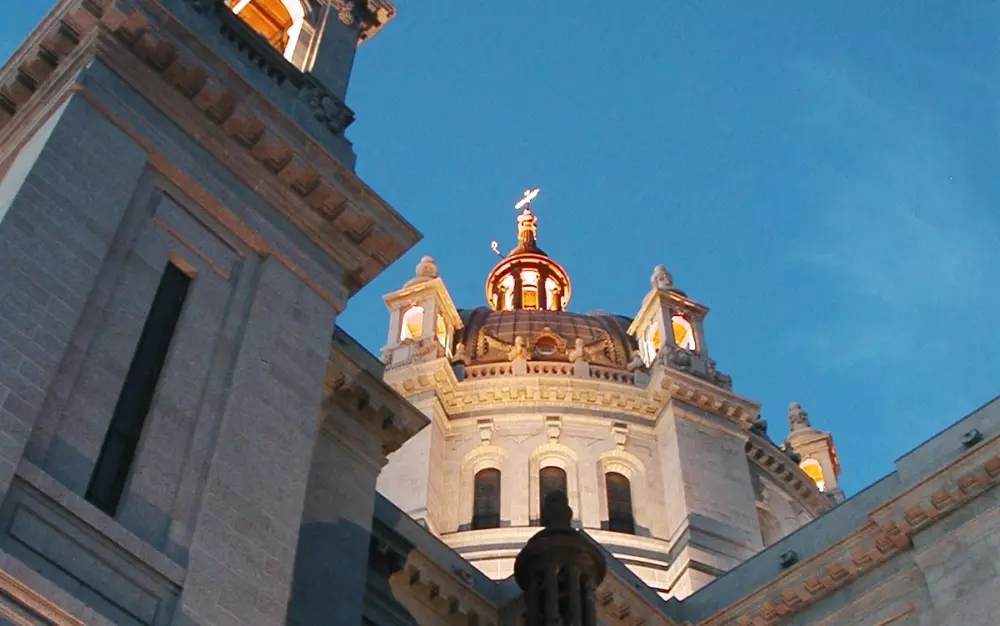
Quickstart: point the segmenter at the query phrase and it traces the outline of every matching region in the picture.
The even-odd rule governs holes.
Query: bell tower
[[[335,337],[337,316],[355,293],[415,244],[420,233],[356,176],[345,130],[354,115],[343,102],[356,48],[395,14],[385,0],[61,0],[0,70],[0,401],[6,444],[0,452],[0,553],[6,573],[34,589],[60,621],[79,623],[221,625],[359,623],[365,579],[322,570],[334,558],[318,549],[333,526],[364,536],[336,555],[342,573],[365,571],[377,476],[386,455],[426,420],[374,385],[375,360]],[[301,582],[317,569],[322,585]]]

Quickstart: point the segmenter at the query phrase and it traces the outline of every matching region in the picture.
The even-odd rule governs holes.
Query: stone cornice
[[[763,470],[777,484],[785,488],[785,492],[790,495],[814,517],[818,516],[831,509],[834,505],[827,496],[819,491],[815,484],[786,454],[764,438],[751,433],[746,446],[748,459]]]
[[[384,384],[376,375],[369,371],[340,346],[334,343],[330,355],[324,389],[324,411],[337,408],[355,419],[380,442],[382,455],[387,455],[397,449],[406,441],[429,423],[430,419]]]
[[[814,604],[888,560],[899,552],[912,549],[912,536],[926,529],[993,487],[1000,481],[1000,434],[983,443],[934,474],[907,488],[904,492],[870,512],[868,522],[822,552],[793,566],[780,576],[700,623],[701,626],[774,626]]]
[[[649,422],[657,421],[668,401],[673,398],[733,421],[742,427],[749,424],[759,413],[759,405],[694,376],[666,367],[655,369],[650,383],[643,387],[610,378],[582,378],[572,376],[571,368],[565,367],[567,374],[543,374],[487,376],[458,380],[451,365],[443,358],[387,370],[384,379],[405,398],[430,391],[437,394],[451,419],[516,406],[534,406],[571,407],[586,411],[613,411]],[[550,365],[557,370],[567,364],[528,361],[529,373],[535,366]],[[509,364],[495,364],[498,369],[507,372]]]
[[[62,71],[65,65],[79,66],[85,59],[97,57],[243,181],[343,268],[348,293],[360,289],[419,240],[419,233],[359,179],[247,83],[235,70],[220,60],[188,33],[187,29],[155,3],[142,2],[143,12],[119,9],[117,0],[77,0],[64,3],[0,73],[0,142],[4,140],[26,120],[27,111],[41,99],[40,93],[56,82],[76,81]]]

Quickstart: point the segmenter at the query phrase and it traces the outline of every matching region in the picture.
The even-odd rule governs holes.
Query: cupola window
[[[304,11],[300,0],[226,0],[226,5],[252,29],[265,39],[287,59],[291,61],[303,27],[304,19]]]
[[[826,483],[824,474],[820,463],[814,459],[805,459],[800,464],[800,468],[813,480],[820,492],[825,492],[826,488]]]
[[[680,315],[674,315],[671,320],[673,329],[675,344],[680,348],[691,351],[695,351],[697,346],[695,338],[694,330],[690,322],[684,317]]]
[[[521,273],[522,287],[522,309],[539,309],[539,273],[534,270],[526,270]]]
[[[400,335],[400,341],[420,338],[423,333],[423,327],[424,309],[420,306],[412,306],[403,313]]]

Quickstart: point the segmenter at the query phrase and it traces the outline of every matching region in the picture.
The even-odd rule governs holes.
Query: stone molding
[[[383,28],[396,16],[395,6],[388,0],[317,0],[320,5],[330,6],[337,14],[339,20],[346,26],[356,25],[359,29],[359,45],[375,36]]]
[[[375,553],[391,567],[390,584],[409,590],[417,600],[430,609],[448,626],[497,626],[497,612],[491,603],[473,590],[468,581],[469,573],[462,571],[446,571],[416,549],[405,553],[377,533],[372,533],[370,551]]]
[[[495,412],[516,405],[567,407],[580,410],[605,412],[610,409],[649,422],[657,421],[670,400],[675,399],[723,417],[747,429],[758,413],[759,405],[747,399],[688,374],[663,367],[657,368],[648,387],[642,388],[616,381],[573,378],[570,385],[564,376],[545,374],[457,379],[451,366],[443,358],[433,361],[390,370],[385,375],[386,381],[405,398],[431,390],[437,394],[452,420],[467,414]]]
[[[961,457],[870,512],[868,522],[822,552],[793,566],[766,585],[701,622],[701,626],[774,626],[809,607],[900,553],[913,548],[912,537],[959,509],[1000,482],[1000,434],[979,445]]]
[[[76,0],[64,3],[0,71],[0,143],[10,139],[26,121],[31,107],[41,104],[43,92],[76,83],[74,69],[96,56],[189,135],[200,138],[200,144],[345,269],[346,291],[354,294],[420,239],[417,231],[350,171],[246,83],[233,69],[219,60],[210,51],[186,34],[187,30],[159,6],[142,2],[144,13],[134,9],[126,15],[116,0]],[[175,44],[184,38],[191,50]]]
[[[785,493],[793,496],[799,504],[815,518],[834,507],[831,499],[817,489],[815,484],[788,455],[762,437],[751,433],[746,445],[748,459],[760,468],[774,481],[785,488]]]
[[[430,423],[430,419],[406,400],[400,397],[374,374],[352,359],[350,355],[334,342],[330,354],[324,388],[323,412],[328,413],[335,408],[342,411],[359,422],[379,442],[382,458],[375,460],[379,469],[384,462],[384,456],[398,449],[406,441]]]

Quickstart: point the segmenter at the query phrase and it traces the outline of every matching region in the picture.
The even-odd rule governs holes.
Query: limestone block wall
[[[420,521],[492,579],[502,579],[512,574],[515,554],[538,529],[540,514],[539,478],[542,469],[551,465],[565,470],[567,493],[577,527],[584,528],[649,585],[667,597],[688,595],[763,548],[758,505],[770,507],[778,522],[772,542],[797,528],[809,518],[785,488],[747,461],[746,433],[741,426],[674,399],[656,420],[639,419],[627,412],[570,401],[538,407],[496,404],[458,416],[448,416],[433,392],[411,396],[435,422],[393,454],[379,480],[378,491]],[[475,475],[487,467],[500,471],[500,528],[472,529]],[[629,478],[635,534],[609,531],[606,473],[619,472]],[[505,381],[474,380],[481,396],[491,393],[487,385],[496,384],[496,394]]]

